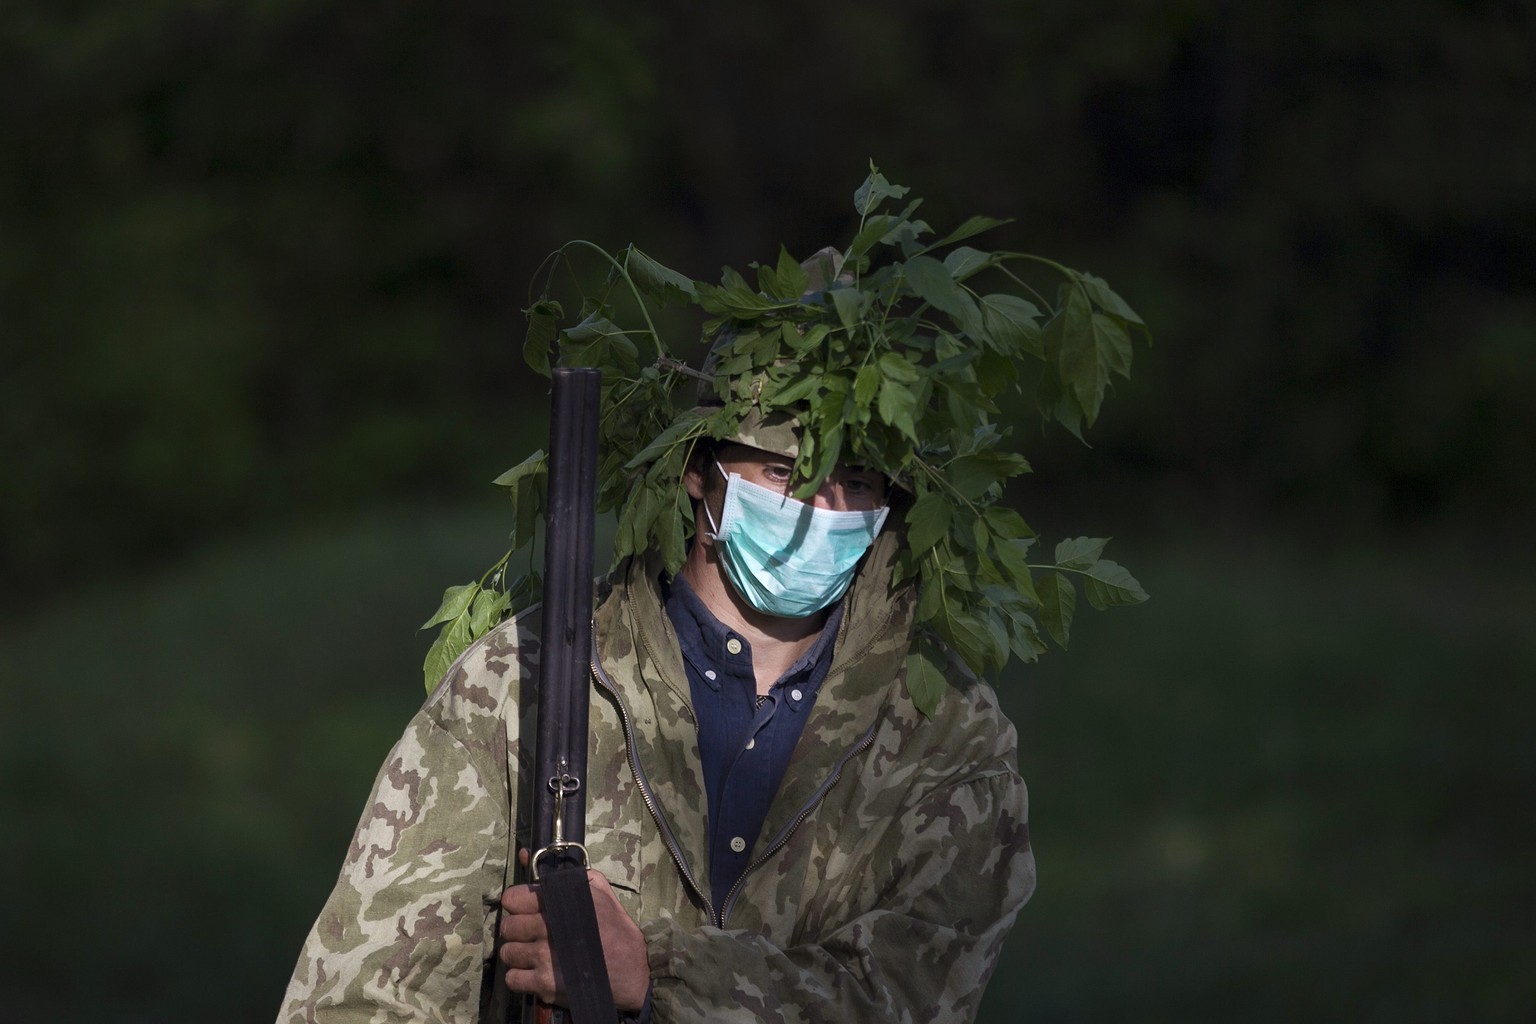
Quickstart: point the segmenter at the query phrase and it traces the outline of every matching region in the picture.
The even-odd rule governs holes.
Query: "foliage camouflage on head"
[[[1051,561],[1031,560],[1036,535],[1017,512],[998,503],[1007,480],[1030,470],[996,420],[1004,394],[1031,394],[1040,415],[1078,435],[1096,420],[1112,374],[1129,376],[1133,334],[1147,335],[1144,323],[1103,280],[1033,254],[981,250],[962,243],[1006,221],[974,216],[941,238],[916,215],[920,199],[896,206],[909,189],[891,184],[873,165],[853,198],[858,227],[845,251],[823,250],[802,265],[782,249],[774,264],[751,264],[756,286],[730,267],[713,286],[666,268],[631,245],[614,255],[587,241],[568,242],[548,258],[540,295],[529,305],[525,358],[545,376],[556,351],[561,365],[599,367],[604,371],[597,510],[618,512],[613,561],[654,549],[672,572],[681,568],[693,522],[681,472],[700,439],[735,440],[794,458],[799,497],[810,497],[839,461],[871,467],[900,482],[910,498],[905,513],[906,547],[896,562],[892,584],[917,583],[917,628],[908,667],[908,687],[918,706],[930,711],[942,694],[944,645],[982,676],[994,674],[1012,657],[1033,661],[1045,648],[1040,629],[1066,647],[1080,581],[1095,609],[1147,599],[1127,570],[1101,557],[1105,541],[1081,537],[1058,542]],[[540,593],[536,570],[508,580],[509,558],[532,543],[543,509],[546,456],[538,451],[495,481],[510,491],[515,515],[510,550],[479,582],[448,589],[437,613],[422,627],[443,626],[424,667],[429,690],[467,643]],[[652,316],[677,303],[706,315],[699,336],[714,342],[698,370],[670,350]],[[601,285],[583,291],[575,322],[565,327],[565,306],[549,293],[557,273],[585,252],[608,268]],[[1044,278],[1055,278],[1054,302],[1046,297]]]
[[[793,412],[782,409],[763,410],[760,400],[761,390],[769,383],[766,371],[751,372],[721,381],[720,363],[730,357],[738,334],[732,327],[722,327],[710,348],[702,368],[703,377],[697,389],[697,403],[704,414],[723,405],[722,392],[750,400],[751,404],[731,433],[717,440],[739,443],[790,458],[798,458],[803,430],[798,417]],[[800,297],[803,303],[818,302],[830,287],[845,287],[855,283],[852,275],[839,275],[845,258],[836,248],[825,247],[800,264],[808,278],[807,291]],[[790,361],[781,354],[775,365],[787,365]]]

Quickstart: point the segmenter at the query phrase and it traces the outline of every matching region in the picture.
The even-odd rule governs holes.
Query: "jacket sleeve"
[[[1003,767],[928,793],[902,813],[852,868],[859,881],[845,911],[809,940],[782,949],[751,930],[689,929],[670,919],[645,922],[656,1021],[902,1022],[972,1020],[1007,933],[1034,886],[1034,863],[1028,840],[1026,790],[1016,771]]]
[[[492,947],[498,899],[507,877],[510,797],[505,720],[483,677],[455,671],[414,718],[380,770],[332,892],[306,939],[277,1020],[310,1024],[383,1024],[397,1021],[470,1022],[478,1019],[483,964]]]

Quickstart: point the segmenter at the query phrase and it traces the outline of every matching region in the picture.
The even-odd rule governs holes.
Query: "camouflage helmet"
[[[756,403],[766,376],[759,372],[750,376],[724,382],[725,390],[753,403],[730,434],[719,439],[724,442],[737,443],[793,459],[799,456],[803,429],[797,417],[782,410],[765,411]],[[830,289],[854,285],[852,276],[842,272],[844,256],[838,249],[830,246],[821,249],[800,264],[809,276],[809,283],[801,301],[817,304]],[[702,411],[717,408],[724,404],[717,389],[720,385],[718,368],[722,357],[736,337],[734,329],[724,328],[716,336],[702,367],[704,378],[698,390],[698,405]]]

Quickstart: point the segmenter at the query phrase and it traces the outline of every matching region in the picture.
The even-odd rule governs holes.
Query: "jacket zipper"
[[[643,801],[657,825],[662,838],[688,886],[701,901],[709,919],[713,922],[716,918],[712,903],[695,878],[669,826],[660,811],[638,758],[631,720],[623,701],[615,686],[602,670],[594,653],[590,660],[594,680],[612,697],[620,715],[625,735],[627,759],[640,791]]]
[[[702,903],[711,921],[723,929],[731,907],[746,878],[785,845],[800,825],[836,782],[849,761],[871,745],[878,725],[878,719],[857,743],[844,753],[829,776],[802,807],[795,817],[773,840],[760,856],[750,863],[728,893],[718,916],[711,901],[695,878],[656,803],[636,753],[632,726],[626,707],[615,686],[605,675],[598,662],[594,628],[591,666],[595,679],[612,697],[620,714],[626,737],[626,753],[644,801],[684,879]],[[648,639],[641,631],[639,639],[655,661]]]
[[[741,874],[727,895],[715,924],[724,930],[732,906],[747,877],[775,854],[785,845],[810,813],[839,779],[848,762],[871,745],[878,725],[878,720],[854,746],[850,747],[839,760],[828,777],[806,802],[795,817],[770,843],[764,850]]]

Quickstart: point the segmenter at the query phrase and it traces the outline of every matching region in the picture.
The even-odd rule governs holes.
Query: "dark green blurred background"
[[[1154,595],[1150,605],[1080,618],[1073,647],[998,683],[1021,732],[1040,876],[985,1003],[987,1021],[1521,1021],[1536,1018],[1536,882],[1531,874],[1536,587],[1527,525],[1536,503],[1536,17],[1529,2],[866,3],[720,6],[327,0],[152,0],[118,4],[9,0],[0,19],[0,877],[0,1021],[270,1021],[299,945],[334,876],[375,767],[420,699],[421,623],[444,586],[474,577],[502,551],[506,511],[488,481],[540,443],[546,390],[519,357],[526,282],[543,255],[571,236],[642,248],[695,277],[848,238],[852,192],[873,157],[939,227],[978,212],[1019,218],[989,242],[1047,254],[1110,279],[1156,334],[1083,447],[1017,419],[1036,473],[1019,492],[1025,515],[1047,538],[1101,534]]]

